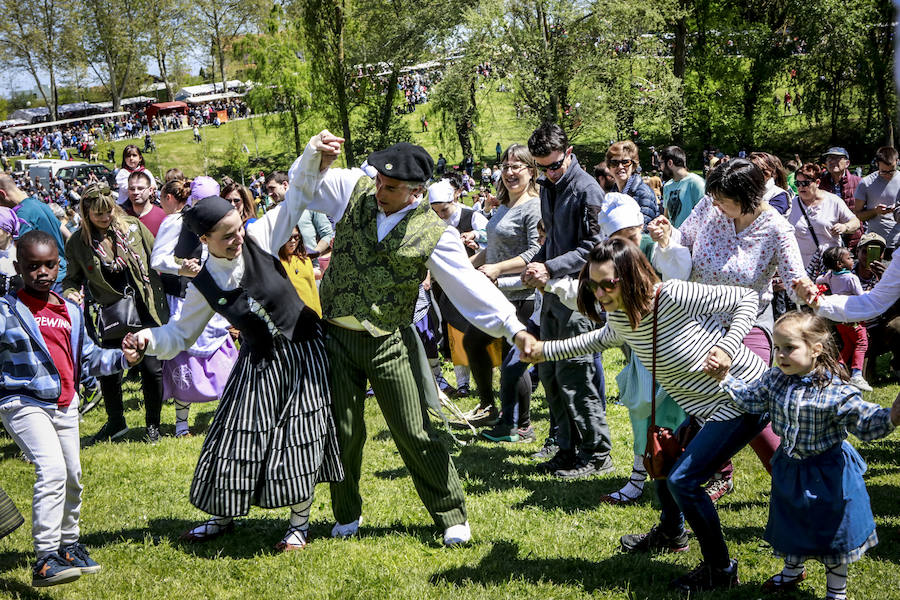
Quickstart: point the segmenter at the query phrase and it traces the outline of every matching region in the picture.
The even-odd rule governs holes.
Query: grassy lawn
[[[95,445],[82,451],[85,487],[81,537],[105,570],[68,585],[37,591],[30,587],[31,544],[30,521],[0,544],[0,597],[90,599],[177,597],[181,600],[212,598],[451,598],[455,600],[513,598],[667,598],[666,582],[700,561],[696,541],[686,553],[658,557],[626,556],[616,551],[618,537],[623,533],[646,530],[657,521],[657,508],[649,493],[636,506],[614,507],[598,504],[598,497],[623,485],[631,469],[631,434],[625,407],[611,403],[608,411],[617,469],[614,475],[567,483],[534,472],[530,455],[538,444],[499,446],[477,443],[455,448],[454,458],[465,488],[474,541],[470,546],[453,550],[441,547],[439,534],[418,499],[375,401],[369,401],[366,414],[369,429],[362,484],[365,522],[358,540],[330,540],[332,520],[327,486],[319,486],[312,513],[312,541],[304,551],[279,555],[272,550],[286,528],[287,510],[253,509],[231,535],[204,545],[182,545],[177,536],[205,516],[187,501],[192,472],[215,405],[202,405],[191,410],[193,438],[174,440],[174,409],[168,404],[163,410],[163,441],[156,447],[141,442],[143,417],[138,386],[126,383],[127,420],[133,428],[125,442]],[[867,479],[881,544],[850,569],[851,599],[900,599],[900,439],[895,435],[878,443],[855,443],[869,464]],[[719,502],[719,512],[732,553],[739,559],[742,586],[729,593],[706,594],[704,598],[755,599],[761,597],[760,584],[781,566],[761,539],[767,517],[768,478],[752,451],[745,449],[736,458],[736,490]],[[17,447],[6,437],[0,440],[0,482],[23,512],[29,513],[34,469],[17,458]],[[824,598],[824,570],[812,562],[800,598]],[[620,352],[605,353],[609,395],[617,394],[613,376],[623,366]],[[542,389],[535,396],[535,425],[541,440],[547,431],[547,413]],[[97,432],[105,418],[101,408],[88,414],[82,426],[83,439]],[[880,385],[868,397],[889,406],[900,386]],[[474,406],[475,398],[460,401],[463,408]]]

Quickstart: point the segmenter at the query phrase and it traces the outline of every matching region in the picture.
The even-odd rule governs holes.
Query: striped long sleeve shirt
[[[767,365],[741,342],[756,320],[758,294],[751,289],[729,286],[717,286],[673,280],[662,283],[659,295],[656,380],[689,415],[715,421],[727,420],[744,414],[714,379],[705,374],[702,369],[705,358],[713,347],[718,346],[732,358],[731,374],[745,381],[755,381],[766,371]],[[546,360],[558,360],[601,351],[608,348],[628,344],[646,368],[651,369],[653,362],[653,312],[644,316],[636,329],[632,329],[624,310],[610,313],[605,327],[572,338],[545,342],[543,349]],[[732,315],[731,327],[726,330],[719,325],[714,317],[721,314]]]

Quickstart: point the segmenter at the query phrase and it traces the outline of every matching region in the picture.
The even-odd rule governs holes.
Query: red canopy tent
[[[185,102],[177,101],[166,102],[150,104],[146,109],[146,112],[148,119],[153,119],[158,113],[176,112],[183,114],[187,114],[188,110],[188,106]]]

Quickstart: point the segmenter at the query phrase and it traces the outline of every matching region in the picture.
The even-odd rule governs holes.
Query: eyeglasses
[[[795,180],[795,184],[796,184],[798,188],[804,188],[809,186],[813,184],[814,182],[810,180]]]
[[[596,294],[598,288],[602,288],[605,292],[610,292],[616,289],[620,281],[620,278],[613,278],[609,279],[603,279],[599,281],[588,280],[587,284],[592,293]]]
[[[568,157],[568,152],[563,157],[563,158],[559,160],[548,165],[543,165],[539,163],[536,163],[536,167],[542,172],[551,171],[551,170],[555,171],[561,168]]]
[[[527,165],[523,164],[502,164],[500,168],[503,171],[518,172],[523,170],[527,168]]]
[[[613,159],[607,160],[607,165],[610,167],[615,168],[619,166],[629,167],[633,164],[633,160],[628,158],[624,159]]]

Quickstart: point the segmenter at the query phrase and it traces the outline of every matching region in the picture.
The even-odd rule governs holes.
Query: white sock
[[[177,436],[183,433],[187,433],[189,429],[188,421],[190,405],[189,403],[185,403],[176,399],[174,402],[176,419],[175,424],[175,434]]]
[[[306,544],[306,539],[309,526],[309,516],[313,499],[312,495],[307,499],[299,503],[295,504],[290,507],[291,512],[289,520],[290,526],[282,542],[289,545],[302,546]]]
[[[635,455],[631,477],[624,487],[617,491],[609,494],[609,497],[620,502],[627,502],[632,501],[638,498],[642,495],[645,482],[647,477],[647,473],[643,464],[643,457],[639,455]]]
[[[774,576],[773,578],[776,584],[780,585],[792,582],[800,578],[805,571],[805,567],[803,562],[795,563],[785,560],[784,567],[782,571]]]
[[[847,586],[848,564],[825,564],[826,574],[826,600],[846,600],[847,596]]]
[[[218,517],[214,516],[191,530],[189,533],[200,536],[205,536],[214,535],[218,533],[234,521],[232,517]]]

